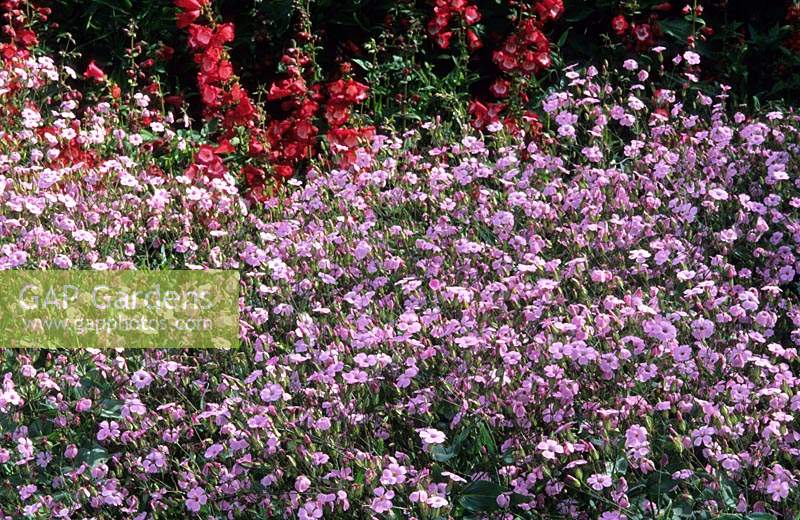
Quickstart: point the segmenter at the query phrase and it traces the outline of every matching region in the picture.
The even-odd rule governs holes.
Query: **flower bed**
[[[0,512],[7,517],[165,517],[438,518],[495,515],[499,518],[780,518],[798,511],[797,345],[800,341],[798,116],[776,111],[753,117],[730,109],[725,88],[713,95],[658,88],[638,62],[628,61],[620,74],[590,68],[566,71],[563,88],[551,91],[538,108],[541,129],[524,139],[496,124],[483,134],[447,135],[433,123],[398,135],[378,135],[353,152],[346,166],[311,170],[305,181],[291,180],[274,197],[252,197],[244,166],[141,92],[82,100],[73,71],[26,50],[6,58],[0,76],[0,99],[7,113],[0,139],[0,268],[107,269],[228,268],[242,271],[241,349],[230,351],[3,351],[3,382],[0,394]],[[689,68],[699,59],[691,51],[680,56]],[[87,70],[90,81],[103,79],[102,71]]]

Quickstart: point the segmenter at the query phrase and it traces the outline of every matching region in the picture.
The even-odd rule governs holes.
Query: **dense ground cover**
[[[734,102],[729,87],[699,84],[703,58],[693,50],[642,49],[642,57],[602,68],[589,64],[560,69],[538,99],[530,99],[516,121],[488,120],[478,128],[439,117],[401,131],[350,124],[369,87],[349,75],[333,80],[314,97],[300,91],[302,62],[288,62],[284,109],[301,115],[314,102],[348,111],[338,128],[359,133],[335,147],[269,113],[235,73],[228,50],[233,30],[207,11],[208,2],[178,1],[199,67],[204,125],[192,120],[134,72],[130,85],[119,85],[95,62],[79,73],[34,45],[30,11],[10,20],[14,43],[0,48],[0,269],[238,269],[241,273],[241,348],[234,350],[60,351],[3,349],[0,355],[0,517],[63,518],[457,518],[746,519],[795,518],[800,510],[798,347],[800,340],[800,120],[791,107],[752,111]],[[288,161],[285,146],[303,141],[302,161]],[[308,167],[294,180],[275,166]]]

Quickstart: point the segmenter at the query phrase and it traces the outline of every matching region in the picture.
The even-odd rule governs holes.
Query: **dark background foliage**
[[[498,73],[490,55],[510,30],[518,5],[504,0],[476,2],[482,16],[478,29],[485,46],[471,55],[457,42],[445,51],[434,44],[424,28],[433,15],[433,2],[414,0],[216,0],[215,6],[222,19],[235,23],[237,36],[231,53],[239,75],[254,94],[263,91],[282,73],[280,58],[289,47],[301,47],[314,58],[316,81],[335,78],[342,63],[350,62],[357,77],[371,86],[372,95],[362,112],[372,122],[401,124],[435,114],[449,114],[472,97],[486,97],[487,88]],[[621,36],[612,31],[612,19],[621,15],[630,25],[648,25],[655,35],[645,46],[664,45],[673,53],[687,49],[687,40],[694,38],[697,52],[703,57],[702,81],[722,81],[732,86],[736,101],[756,105],[768,100],[794,100],[800,95],[799,22],[786,19],[790,1],[714,0],[702,3],[702,13],[685,14],[683,4],[656,1],[566,0],[564,17],[544,28],[554,45],[556,64],[613,62],[627,56],[643,56],[645,48],[630,34]],[[59,31],[51,31],[47,45],[82,53],[84,63],[93,58],[124,85],[131,61],[129,50],[134,46],[138,62],[157,56],[164,44],[176,50],[171,60],[154,60],[165,93],[183,93],[191,103],[196,70],[185,48],[185,33],[175,27],[175,8],[166,0],[49,0]],[[539,78],[545,87],[548,81],[546,73]],[[67,45],[64,34],[68,33],[73,41]],[[701,3],[689,2],[692,9]]]

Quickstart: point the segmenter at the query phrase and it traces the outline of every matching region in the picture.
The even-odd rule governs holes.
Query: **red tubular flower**
[[[224,154],[229,154],[235,151],[234,147],[228,139],[223,139],[213,150],[214,153],[219,155]]]
[[[623,36],[627,32],[630,27],[629,23],[627,21],[623,15],[618,15],[612,19],[611,23],[612,29],[618,36]]]
[[[203,48],[207,46],[211,43],[214,33],[207,27],[196,24],[192,24],[188,26],[189,38],[189,46],[194,49],[199,48]]]
[[[476,23],[480,20],[481,16],[476,6],[468,6],[464,11],[463,15],[465,20],[467,24],[472,25]]]
[[[218,26],[214,34],[214,45],[222,45],[233,41],[235,36],[235,31],[233,23],[226,23]]]
[[[486,106],[479,101],[472,100],[474,101],[470,101],[468,108],[468,113],[473,117],[472,121],[472,125],[476,128],[480,128],[484,126],[488,123],[488,110]]]
[[[510,72],[514,70],[518,66],[518,62],[516,58],[512,55],[508,53],[501,51],[495,51],[493,54],[493,60],[500,69],[505,72]]]
[[[325,117],[330,125],[333,127],[338,127],[344,124],[349,117],[349,109],[345,105],[338,103],[332,103],[327,104],[325,111]]]
[[[307,120],[301,120],[296,124],[294,131],[297,138],[303,141],[307,141],[312,139],[316,136],[317,132],[317,128],[313,125]]]
[[[564,11],[564,5],[562,0],[542,0],[535,5],[536,12],[541,23],[545,23],[549,21],[556,20]]]
[[[367,99],[369,90],[369,86],[350,79],[346,84],[343,94],[346,100],[352,103],[360,103]]]
[[[197,11],[201,10],[203,6],[207,5],[207,0],[175,0],[174,5],[183,11]]]
[[[265,172],[261,169],[254,166],[248,164],[242,167],[242,173],[248,186],[253,187],[258,186],[262,186],[264,182],[265,178]]]
[[[86,79],[92,79],[98,82],[105,80],[105,74],[96,64],[93,59],[88,65],[83,75]]]
[[[509,94],[510,86],[510,82],[506,80],[502,79],[497,79],[490,88],[491,93],[495,96],[499,98],[505,97]]]
[[[191,25],[200,15],[200,11],[188,11],[179,13],[176,17],[176,27],[179,29],[183,29]]]
[[[443,49],[448,49],[452,35],[452,31],[447,31],[437,34],[435,39],[438,46]]]
[[[29,29],[21,29],[16,32],[17,41],[21,43],[24,47],[31,47],[37,44],[38,40],[35,33]]]
[[[467,42],[469,50],[474,51],[480,49],[483,45],[480,39],[475,32],[474,33],[471,29],[466,32]]]

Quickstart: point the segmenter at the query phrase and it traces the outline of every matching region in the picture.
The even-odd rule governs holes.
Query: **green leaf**
[[[373,67],[372,63],[365,61],[365,60],[353,58],[351,61],[358,65],[361,68],[366,71],[370,71]]]
[[[459,504],[465,509],[471,512],[491,512],[497,510],[498,506],[496,500],[503,490],[499,485],[493,482],[484,480],[478,480],[470,483],[465,487],[459,499]]]
[[[431,449],[432,458],[438,462],[446,462],[452,459],[456,454],[452,448],[441,445],[435,445]]]
[[[103,447],[97,446],[87,450],[81,450],[79,453],[79,461],[87,464],[91,467],[95,467],[96,465],[109,459],[108,452]]]
[[[722,478],[720,482],[720,492],[722,496],[724,504],[729,508],[734,508],[737,503],[738,489],[733,481],[727,478]]]
[[[671,509],[671,515],[672,520],[683,520],[687,519],[692,518],[693,513],[693,509],[688,503],[684,502],[678,502],[673,505]]]
[[[770,513],[762,512],[757,512],[753,513],[749,513],[745,518],[748,520],[777,520],[776,516]]]
[[[684,20],[660,20],[658,23],[663,31],[674,38],[683,42],[690,36],[692,31],[691,27],[691,23]]]
[[[121,409],[124,403],[123,401],[115,399],[104,399],[99,403],[101,408],[100,417],[111,419],[121,419]]]
[[[563,47],[563,46],[566,41],[570,31],[570,28],[567,28],[562,34],[559,38],[558,41],[557,45],[559,48]]]

